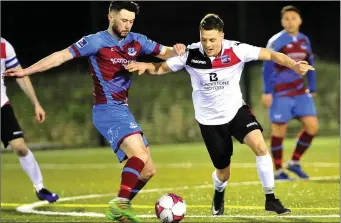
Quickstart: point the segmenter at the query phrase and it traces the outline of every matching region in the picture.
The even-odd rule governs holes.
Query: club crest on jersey
[[[306,50],[308,47],[306,43],[301,43],[301,48],[304,50]]]
[[[226,64],[230,62],[231,61],[229,56],[227,55],[223,55],[221,58],[221,62],[224,64]]]
[[[77,42],[76,45],[80,48],[82,48],[88,44],[88,42],[83,38]]]
[[[137,53],[135,49],[136,48],[128,48],[128,55],[131,56],[135,56]]]

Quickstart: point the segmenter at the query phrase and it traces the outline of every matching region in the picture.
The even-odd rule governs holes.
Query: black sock
[[[274,200],[275,198],[275,197],[274,193],[270,193],[272,194],[265,194],[266,198],[266,200]]]

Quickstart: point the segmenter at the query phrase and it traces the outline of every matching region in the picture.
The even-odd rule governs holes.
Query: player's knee
[[[16,139],[11,141],[10,140],[9,144],[13,150],[14,151],[15,151],[18,156],[22,157],[27,155],[29,151],[29,150],[26,145],[23,139]]]
[[[156,168],[152,163],[151,165],[147,164],[142,171],[140,177],[140,179],[147,182],[148,181],[153,177],[155,176],[156,172]]]
[[[152,167],[154,168],[149,171],[149,179],[155,176],[156,174],[156,170],[155,166]]]
[[[319,130],[319,127],[317,123],[313,123],[315,124],[310,125],[305,128],[305,131],[309,134],[314,136],[318,134]]]
[[[276,123],[272,123],[271,130],[272,128],[272,135],[276,137],[280,137],[284,138],[286,134],[288,125],[286,124]]]
[[[222,170],[217,170],[217,176],[220,181],[225,182],[229,180],[230,178],[230,174],[231,176],[230,169],[228,168],[226,168]]]
[[[147,181],[151,179],[151,178],[155,176],[156,172],[156,168],[153,166],[152,168],[148,168],[148,169],[143,175],[143,180]]]
[[[268,149],[264,141],[262,140],[260,140],[255,143],[255,148],[253,149],[256,156],[264,156],[268,154]]]

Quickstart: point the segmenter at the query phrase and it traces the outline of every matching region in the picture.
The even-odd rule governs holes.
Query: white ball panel
[[[158,201],[159,201],[159,205],[164,208],[168,209],[172,208],[172,207],[174,203],[173,204],[173,199],[169,196],[167,195],[165,195],[161,197]]]
[[[167,209],[163,210],[160,214],[160,220],[164,223],[171,223],[173,220],[173,215],[171,210],[170,209]]]
[[[172,207],[172,211],[174,215],[181,216],[185,214],[186,212],[186,207],[185,203],[178,201],[180,202],[178,202]]]

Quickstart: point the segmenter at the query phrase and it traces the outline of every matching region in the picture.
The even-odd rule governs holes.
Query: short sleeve
[[[178,56],[172,57],[166,60],[167,66],[174,72],[181,70],[186,64],[187,59],[188,55],[188,50],[184,55],[180,56]]]
[[[5,63],[6,69],[9,69],[17,67],[20,64],[18,60],[14,49],[12,45],[11,45],[7,40],[5,44],[6,54],[6,59]]]
[[[261,48],[259,47],[253,46],[248,44],[236,42],[234,45],[233,49],[235,53],[242,62],[248,62],[254,60],[258,60]]]
[[[97,53],[98,49],[96,38],[95,36],[91,35],[81,38],[80,40],[73,44],[69,47],[69,51],[71,52],[74,57],[88,56],[93,55]]]
[[[163,46],[160,44],[148,38],[144,35],[140,34],[138,34],[138,41],[141,45],[142,49],[140,53],[141,54],[145,54],[155,56],[159,55],[161,51]]]

